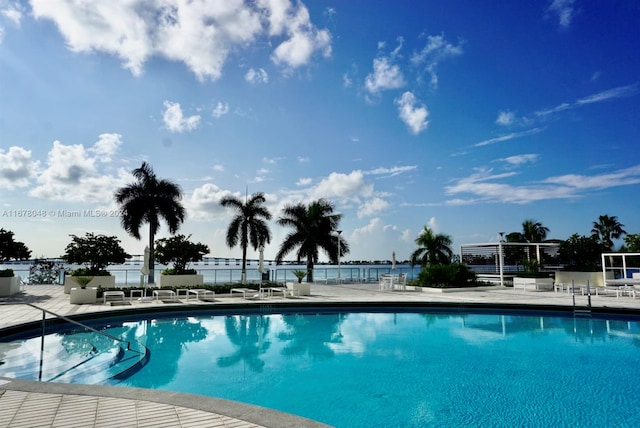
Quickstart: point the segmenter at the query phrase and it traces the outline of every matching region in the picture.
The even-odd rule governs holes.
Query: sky
[[[118,237],[129,254],[143,254],[149,230],[144,225],[140,242],[124,233],[113,197],[115,190],[134,181],[131,171],[147,161],[159,176],[181,185],[187,217],[179,232],[209,246],[213,257],[241,257],[240,248],[227,249],[224,236],[233,213],[219,206],[220,198],[264,192],[273,220],[269,223],[273,236],[264,256],[273,258],[288,231],[275,223],[285,205],[326,198],[343,217],[340,226],[352,250],[343,260],[390,260],[394,250],[399,260],[408,259],[424,226],[451,236],[456,254],[463,243],[497,242],[500,233],[520,232],[523,220],[534,219],[550,229],[548,238],[565,239],[573,234],[588,235],[601,214],[616,216],[628,233],[640,233],[640,156],[640,3],[636,1],[537,0],[522,2],[459,0],[442,1],[139,0],[0,0],[0,227],[11,231],[32,250],[33,257],[59,257],[73,234],[95,233]],[[157,238],[170,236],[164,224]]]

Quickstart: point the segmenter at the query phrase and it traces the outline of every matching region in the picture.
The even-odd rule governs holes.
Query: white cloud
[[[286,34],[289,38],[277,46],[272,55],[272,61],[277,64],[284,65],[291,68],[296,68],[308,63],[314,53],[318,52],[323,56],[328,58],[331,54],[331,33],[325,29],[319,30],[311,23],[308,9],[301,3],[296,3],[296,9],[289,0],[263,0],[258,3],[271,5],[265,8],[271,12],[269,16],[270,28],[270,34],[275,35]]]
[[[366,201],[358,207],[357,214],[357,218],[371,217],[380,213],[388,208],[389,204],[387,201],[381,198],[376,197]]]
[[[385,175],[389,177],[395,176],[407,172],[412,171],[417,169],[417,165],[409,165],[407,166],[395,166],[390,168],[382,167],[367,171],[364,172],[364,174],[369,175]]]
[[[417,66],[422,66],[430,74],[430,84],[432,88],[436,88],[438,84],[437,66],[441,61],[461,55],[463,54],[462,44],[454,45],[446,40],[443,35],[432,36],[426,36],[427,41],[424,47],[418,52],[414,52],[411,58],[411,62]]]
[[[552,0],[548,10],[556,14],[559,19],[559,23],[561,27],[565,28],[569,27],[573,19],[574,14],[575,10],[574,6],[575,0]]]
[[[47,166],[37,177],[38,186],[32,189],[28,194],[40,198],[73,202],[99,202],[110,203],[113,198],[113,190],[130,181],[130,173],[120,168],[115,176],[108,174],[105,169],[105,165],[109,164],[120,144],[120,136],[116,134],[102,134],[97,142],[87,149],[82,145],[66,145],[54,140],[53,146],[47,157]]]
[[[165,110],[163,113],[163,121],[167,129],[172,132],[179,132],[190,131],[197,128],[200,122],[200,116],[196,115],[185,117],[182,111],[180,104],[168,101],[164,101]]]
[[[225,208],[220,205],[220,200],[225,197],[230,196],[240,197],[240,194],[235,194],[227,190],[222,189],[216,185],[211,183],[205,183],[200,187],[195,189],[189,197],[184,200],[186,210],[188,210],[190,218],[199,219],[223,218],[225,214]]]
[[[333,172],[326,178],[322,180],[311,192],[313,198],[325,198],[329,199],[333,197],[343,198],[347,199],[361,196],[366,197],[372,196],[373,192],[373,185],[365,181],[362,171],[354,171],[348,174]]]
[[[184,63],[200,80],[216,80],[221,77],[224,65],[230,53],[251,45],[259,38],[264,38],[260,46],[270,46],[273,39],[282,40],[273,52],[272,57],[275,62],[290,67],[298,67],[307,64],[314,53],[319,52],[326,57],[331,54],[331,34],[326,30],[319,30],[311,22],[307,8],[300,2],[293,3],[289,0],[260,0],[249,2],[239,0],[149,1],[115,0],[104,2],[88,2],[72,0],[30,0],[35,19],[46,19],[54,22],[65,39],[70,50],[80,53],[104,52],[118,57],[126,68],[136,76],[141,75],[146,61],[155,56]]]
[[[374,94],[380,91],[400,88],[405,85],[405,81],[399,66],[391,63],[391,59],[386,57],[380,57],[373,60],[373,72],[368,75],[365,80],[365,87],[369,92]]]
[[[412,133],[417,135],[418,134],[427,128],[429,122],[427,120],[429,113],[426,107],[411,92],[407,91],[399,98],[394,101],[398,107],[399,117],[409,128]]]
[[[301,163],[306,163],[310,162],[310,158],[306,156],[298,156],[297,159],[298,162]]]
[[[509,112],[501,111],[499,113],[495,123],[500,125],[507,126],[513,124],[515,118],[515,114],[513,112]]]
[[[544,117],[563,111],[573,109],[587,105],[597,103],[614,99],[634,96],[638,94],[640,90],[640,85],[637,81],[636,83],[629,85],[617,87],[602,91],[579,99],[572,103],[564,102],[552,108],[538,111],[533,114],[539,117]]]
[[[311,178],[303,177],[305,178],[300,178],[296,183],[297,186],[308,186],[312,183],[312,179]]]
[[[17,26],[21,26],[20,25],[23,15],[23,8],[20,4],[16,2],[17,3],[11,3],[6,7],[0,10],[0,14],[1,14],[12,22]]]
[[[220,164],[217,164],[212,167],[213,170],[219,172],[223,172],[225,170],[224,166]]]
[[[212,112],[212,116],[217,119],[226,114],[229,112],[229,107],[228,103],[221,102],[217,102],[217,103]]]
[[[512,133],[498,137],[492,138],[493,139],[484,140],[478,143],[474,144],[474,147],[480,147],[517,138],[533,135],[540,133],[544,129],[540,128],[534,128],[529,130],[520,132]]]
[[[17,146],[13,146],[5,153],[4,149],[0,149],[0,188],[11,189],[28,186],[30,180],[36,173],[40,163],[31,159],[31,151]]]
[[[514,172],[495,174],[489,169],[480,169],[468,177],[460,179],[454,184],[445,188],[446,193],[450,195],[467,194],[472,196],[465,198],[458,198],[447,201],[448,205],[459,205],[481,203],[498,203],[525,204],[542,200],[567,199],[571,200],[584,197],[589,191],[599,191],[603,189],[640,184],[640,165],[608,173],[599,174],[591,176],[572,174],[551,177],[537,182],[518,185],[498,182],[516,176]]]
[[[112,160],[112,156],[117,152],[122,143],[121,136],[120,134],[110,133],[103,134],[99,135],[99,140],[89,150],[89,152],[95,154],[98,159],[103,162],[109,162]]]
[[[255,84],[264,83],[268,83],[268,75],[266,71],[262,68],[256,69],[250,68],[245,75],[245,80],[250,83]]]
[[[499,159],[497,161],[505,162],[513,166],[519,166],[528,163],[532,163],[536,162],[539,158],[539,154],[525,154],[521,155],[517,155]]]

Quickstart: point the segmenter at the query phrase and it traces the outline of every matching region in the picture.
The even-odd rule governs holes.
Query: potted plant
[[[69,294],[72,288],[76,288],[81,284],[80,288],[93,287],[111,288],[115,287],[115,277],[110,274],[106,269],[110,264],[122,264],[130,255],[126,253],[115,236],[95,235],[92,233],[87,233],[83,238],[75,235],[70,235],[73,241],[65,248],[65,254],[61,257],[66,263],[84,265],[83,267],[70,271],[70,277],[65,278],[64,293]],[[76,281],[77,277],[91,277],[91,280],[82,287],[81,283],[86,280]]]
[[[28,260],[31,254],[31,252],[24,243],[13,240],[14,233],[4,229],[0,229],[0,264],[4,263],[10,260]],[[12,269],[0,270],[0,297],[9,296],[19,292],[19,282]]]
[[[527,287],[531,287],[536,290],[553,290],[553,280],[548,273],[539,272],[539,261],[536,259],[530,259],[522,262],[525,270],[517,273],[513,280],[513,288],[519,288],[526,289]]]
[[[209,247],[201,243],[195,243],[190,241],[191,235],[187,236],[179,234],[169,238],[163,238],[156,241],[155,246],[155,260],[162,264],[167,265],[172,264],[171,268],[164,269],[158,279],[158,287],[165,287],[188,286],[204,285],[203,275],[199,275],[194,269],[188,269],[189,263],[201,261],[205,255],[209,252]]]
[[[555,283],[587,285],[587,281],[592,286],[605,286],[604,281],[601,264],[601,255],[604,250],[595,236],[582,236],[575,234],[560,243],[559,252],[560,260],[566,265],[563,269],[555,272]],[[606,275],[608,279],[613,279],[614,272],[608,271]]]
[[[298,280],[298,283],[302,283],[302,281],[307,274],[307,272],[302,270],[295,270],[293,271],[294,277],[295,275]]]

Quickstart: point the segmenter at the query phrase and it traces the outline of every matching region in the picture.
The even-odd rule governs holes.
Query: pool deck
[[[264,408],[220,399],[164,391],[92,385],[73,385],[57,383],[43,383],[0,378],[0,427],[112,427],[116,428],[135,427],[232,427],[237,428],[260,427],[327,427],[320,423]],[[465,306],[498,305],[504,307],[532,306],[542,308],[573,309],[573,296],[565,292],[516,290],[499,286],[451,292],[421,291],[380,291],[377,284],[311,284],[312,295],[289,298],[278,296],[256,300],[245,299],[240,295],[216,295],[214,303],[182,298],[173,302],[132,300],[124,306],[99,303],[73,306],[60,285],[26,285],[18,295],[1,298],[0,329],[42,319],[42,311],[19,303],[30,303],[63,316],[103,313],[118,310],[165,310],[175,306],[183,308],[188,305],[210,307],[243,305],[345,305],[351,303],[408,306],[423,304]],[[591,306],[594,311],[633,312],[640,314],[640,297],[608,295],[591,296]],[[587,307],[587,296],[576,294],[576,306]]]

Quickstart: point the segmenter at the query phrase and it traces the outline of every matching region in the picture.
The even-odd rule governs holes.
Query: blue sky
[[[72,234],[91,232],[118,236],[129,253],[141,254],[146,240],[136,241],[121,230],[113,202],[114,189],[133,181],[129,172],[147,160],[159,175],[181,185],[188,217],[180,231],[211,247],[211,256],[240,257],[240,250],[225,247],[224,236],[231,215],[218,204],[223,196],[264,191],[275,219],[284,205],[325,197],[343,214],[342,231],[351,246],[350,260],[389,259],[395,249],[399,259],[407,259],[424,224],[452,236],[456,253],[460,244],[497,241],[499,232],[520,231],[523,220],[535,218],[550,229],[549,238],[565,239],[574,233],[588,234],[600,214],[616,215],[628,233],[639,233],[640,133],[640,4],[635,1],[542,0],[526,2],[472,1],[353,1],[225,0],[117,0],[86,2],[70,0],[0,1],[0,227],[11,230],[39,256],[60,256]],[[274,257],[286,231],[274,223],[266,257]]]

